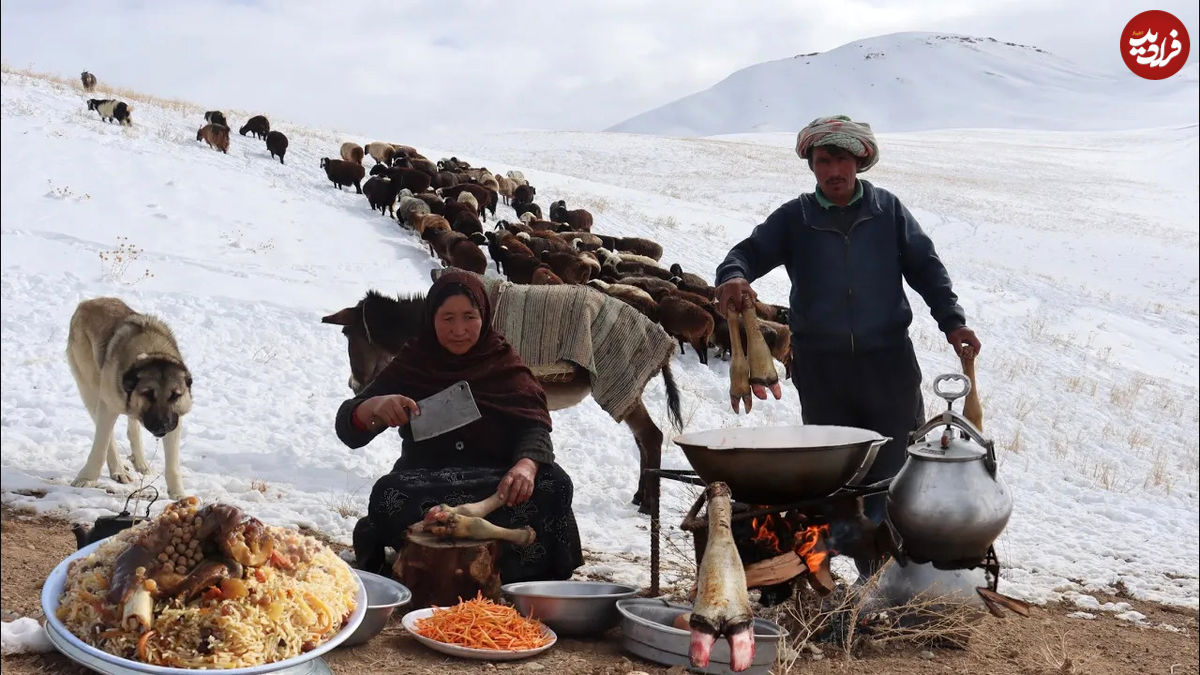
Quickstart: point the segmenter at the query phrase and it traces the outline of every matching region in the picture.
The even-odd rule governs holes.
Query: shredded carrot
[[[147,643],[149,639],[156,632],[153,630],[148,630],[140,636],[137,642],[137,655],[140,661],[147,662]]]
[[[436,608],[432,616],[417,620],[416,629],[420,635],[442,642],[471,648],[513,651],[536,648],[546,645],[549,641],[542,623],[521,616],[514,608],[497,604],[479,594],[473,600],[463,601],[451,608]]]

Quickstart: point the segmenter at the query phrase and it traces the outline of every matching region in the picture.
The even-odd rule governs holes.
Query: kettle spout
[[[77,549],[81,549],[89,544],[89,537],[92,531],[91,527],[82,523],[74,523],[71,528],[77,543]]]

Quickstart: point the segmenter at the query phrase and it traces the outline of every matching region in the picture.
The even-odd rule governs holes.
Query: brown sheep
[[[617,237],[613,243],[616,251],[624,253],[631,253],[653,259],[655,262],[660,261],[663,253],[662,246],[656,242],[648,239],[636,237]]]
[[[587,210],[581,209],[567,210],[564,199],[551,203],[549,211],[550,220],[567,224],[571,230],[577,231],[590,232],[593,224],[593,217]]]
[[[419,156],[418,156],[408,158],[412,168],[423,172],[431,176],[433,176],[439,172],[435,163],[429,160]]]
[[[485,212],[490,211],[494,218],[498,199],[498,192],[475,184],[461,184],[455,186],[438,190],[439,195],[445,199],[457,199],[459,194],[466,192],[471,193],[475,198],[479,207],[479,215],[485,219]]]
[[[536,195],[536,189],[527,183],[514,188],[513,201],[527,203],[533,202]]]
[[[615,282],[637,287],[645,291],[653,298],[658,301],[667,295],[673,294],[678,290],[671,282],[647,276],[626,276],[617,278]]]
[[[470,203],[457,200],[453,200],[445,203],[443,214],[451,223],[463,214],[467,214],[478,217],[477,208]]]
[[[507,258],[529,258],[535,263],[540,264],[531,250],[513,234],[503,230],[498,232],[490,231],[485,233],[489,253],[496,266],[497,271],[501,271],[502,265]],[[532,273],[532,266],[527,272]]]
[[[88,92],[91,92],[95,89],[97,81],[94,75],[87,71],[83,71],[81,74],[81,80],[83,88]]]
[[[411,225],[418,234],[424,238],[427,232],[434,230],[451,230],[450,224],[444,217],[434,214],[426,214],[419,216],[413,216]]]
[[[553,272],[551,268],[545,265],[541,265],[535,269],[531,277],[530,285],[560,285],[565,284],[563,280]]]
[[[497,183],[497,190],[501,197],[504,204],[507,205],[511,203],[516,184],[513,180],[505,176],[495,175],[495,179]]]
[[[226,154],[229,146],[229,128],[225,126],[217,124],[209,123],[198,129],[196,140],[198,141],[203,139],[209,146],[217,149]]]
[[[670,268],[670,272],[681,279],[677,284],[680,289],[689,291],[706,297],[711,300],[715,300],[715,287],[698,275],[692,273],[684,272],[679,263],[673,263]]]
[[[341,145],[340,151],[341,159],[345,161],[356,163],[361,165],[364,155],[363,147],[353,142],[346,142]]]
[[[372,142],[363,147],[365,152],[371,156],[376,162],[390,165],[395,157],[396,153],[390,144],[382,142]]]
[[[571,284],[586,284],[590,277],[592,268],[574,252],[566,253],[566,252],[544,251],[540,254],[540,259],[551,267],[558,276],[565,282]]]
[[[602,247],[602,242],[599,237],[591,233],[568,231],[559,231],[558,233],[565,241],[574,242],[578,250],[587,251],[594,251]]]
[[[457,232],[438,229],[427,229],[423,237],[429,243],[431,255],[436,255],[445,265],[468,270],[483,275],[486,271],[487,259],[477,244],[470,240],[467,236]]]
[[[684,353],[684,345],[685,341],[693,346],[702,364],[708,364],[708,345],[714,333],[714,321],[712,315],[703,308],[673,294],[669,294],[660,299],[658,304],[659,322],[667,332],[679,341],[681,353]]]
[[[659,322],[658,307],[657,302],[645,291],[637,287],[618,283],[608,283],[598,279],[591,279],[587,285],[597,289],[630,305],[655,323]]]
[[[365,175],[365,170],[361,165],[339,159],[324,158],[320,159],[320,167],[324,169],[329,179],[340,190],[342,186],[355,186],[357,194],[362,194],[361,182]]]
[[[452,218],[446,217],[451,223],[452,229],[465,235],[482,234],[483,230],[483,224],[476,215],[467,212],[463,212]]]

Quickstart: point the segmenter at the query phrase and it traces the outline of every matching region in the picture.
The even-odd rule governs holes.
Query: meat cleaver
[[[476,404],[468,382],[460,381],[443,390],[417,402],[421,414],[411,417],[409,424],[414,441],[420,441],[440,435],[467,425],[481,418],[481,414]]]

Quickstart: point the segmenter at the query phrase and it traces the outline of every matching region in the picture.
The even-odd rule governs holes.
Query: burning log
[[[1029,604],[1015,598],[1001,594],[984,587],[977,587],[977,592],[984,602],[989,611],[995,616],[999,618],[1003,618],[1003,613],[998,609],[1001,607],[1005,608],[1023,617],[1029,617],[1031,608]]]
[[[765,586],[803,576],[815,590],[823,596],[833,592],[835,585],[830,569],[832,551],[828,544],[829,524],[807,525],[801,516],[792,514],[784,519],[768,513],[762,519],[754,518],[751,523],[755,533],[750,541],[776,553],[784,551],[790,552],[747,567],[747,582],[750,587]],[[780,576],[790,571],[790,576]],[[755,583],[750,583],[752,575]]]
[[[780,555],[745,566],[746,584],[748,588],[754,588],[768,586],[792,580],[807,572],[807,565],[793,550]]]

